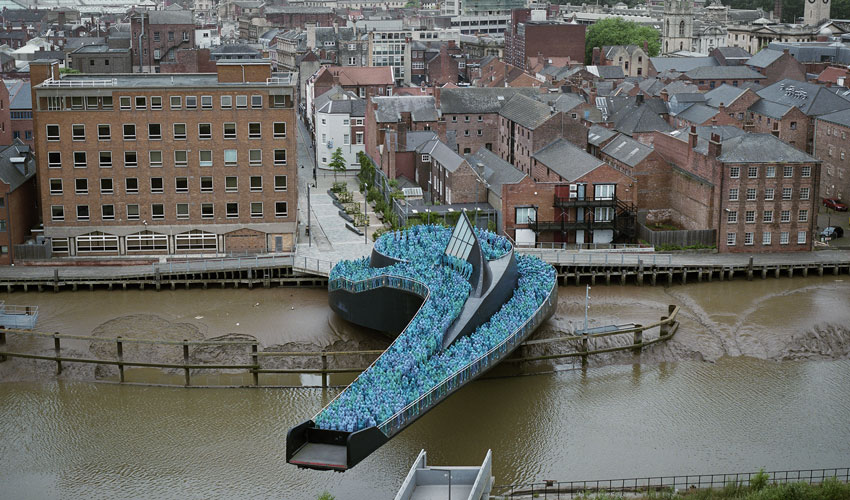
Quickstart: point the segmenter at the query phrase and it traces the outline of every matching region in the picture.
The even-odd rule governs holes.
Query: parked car
[[[837,199],[833,198],[824,198],[823,203],[825,207],[837,211],[848,211],[848,206],[844,203]]]
[[[834,239],[843,237],[844,231],[842,227],[838,226],[827,226],[820,234],[821,238],[827,238],[831,240]]]

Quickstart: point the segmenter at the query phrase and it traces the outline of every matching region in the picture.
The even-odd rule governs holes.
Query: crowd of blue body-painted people
[[[370,268],[368,258],[338,263],[331,271],[330,281],[343,277],[351,281],[359,281],[383,275],[393,275],[415,279],[427,284],[431,295],[402,333],[384,354],[335,400],[316,416],[317,427],[350,432],[380,424],[447,378],[488,352],[529,320],[546,298],[555,281],[554,268],[534,257],[517,255],[518,284],[511,299],[488,321],[471,334],[458,339],[446,349],[442,351],[442,335],[460,313],[469,294],[468,262],[445,261],[444,252],[452,230],[439,226],[415,226],[411,229],[384,234],[375,244],[379,252],[407,261],[383,268]],[[505,238],[480,230],[478,236],[483,251],[490,260],[504,255],[511,247]]]

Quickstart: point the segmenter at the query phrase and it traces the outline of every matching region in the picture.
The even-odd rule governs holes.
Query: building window
[[[746,197],[747,201],[755,201],[756,199],[757,194],[757,190],[754,188],[748,188],[746,192]]]
[[[785,178],[789,178],[793,176],[793,166],[784,166],[783,169],[783,175]]]
[[[277,139],[286,137],[286,122],[274,122],[273,127],[273,137]]]
[[[160,96],[151,96],[150,99],[150,106],[152,110],[161,110],[162,108],[162,97]]]
[[[772,244],[772,233],[770,232],[763,232],[762,235],[762,245],[768,246]]]
[[[198,135],[199,139],[206,140],[212,138],[212,127],[210,123],[198,123]]]
[[[59,195],[63,194],[63,186],[61,178],[50,178],[49,181],[49,191],[51,195]]]
[[[224,162],[225,166],[237,166],[237,149],[225,149],[224,152]]]
[[[76,209],[77,213],[77,221],[88,221],[90,218],[89,205],[77,205]]]
[[[155,150],[149,152],[149,163],[150,167],[154,168],[163,167],[162,151]]]
[[[262,150],[258,149],[249,150],[249,166],[261,166],[262,162]]]
[[[257,122],[249,123],[249,133],[248,135],[249,139],[262,139],[261,128],[261,123]]]
[[[162,137],[162,133],[161,124],[156,123],[148,124],[148,134],[149,140],[160,140]]]
[[[737,223],[737,211],[728,211],[727,214],[727,223],[732,224]]]
[[[185,123],[173,123],[173,136],[175,140],[185,140],[187,137],[187,129]]]
[[[808,210],[806,209],[800,209],[798,213],[798,222],[808,222]]]
[[[431,159],[430,155],[428,154],[422,154],[421,157],[421,162],[424,163],[430,163]]]
[[[791,200],[792,198],[792,188],[790,187],[783,187],[782,190],[782,200]]]
[[[756,166],[749,166],[748,169],[748,177],[751,178],[757,178],[758,174],[758,167]]]
[[[123,124],[123,136],[124,140],[136,140],[136,128],[135,124]]]
[[[745,212],[745,223],[755,223],[756,217],[756,212],[752,210],[749,210]]]
[[[288,203],[285,201],[279,201],[275,203],[275,217],[288,217]]]
[[[768,223],[772,223],[773,221],[773,211],[771,210],[765,210],[763,213],[763,222]]]
[[[215,234],[206,232],[199,230],[193,230],[188,232],[175,235],[175,242],[177,250],[216,250],[217,246],[217,238]],[[202,218],[212,218],[212,204],[202,204]],[[207,216],[205,216],[204,207],[208,209]]]
[[[810,188],[806,187],[800,189],[800,199],[803,200],[809,200],[810,196]]]
[[[250,192],[262,192],[262,176],[250,176]]]
[[[189,193],[188,182],[188,177],[175,177],[175,193]]]
[[[225,192],[238,192],[238,180],[236,176],[226,176],[225,179]]]
[[[201,203],[201,219],[210,219],[214,218],[214,205],[211,203]]]
[[[516,219],[516,224],[526,224],[533,223],[536,219],[536,207],[518,207],[515,209]]]
[[[184,150],[175,150],[174,153],[174,161],[175,167],[187,167],[188,163],[188,151]]]
[[[65,217],[64,216],[64,206],[60,205],[51,205],[51,221],[64,221]]]
[[[766,201],[770,201],[774,200],[775,190],[774,188],[766,188],[765,191],[765,199]]]
[[[186,96],[185,99],[185,105],[186,109],[197,109],[197,96]]]
[[[774,166],[767,166],[766,169],[766,177],[769,178],[774,178],[775,176],[776,167]]]
[[[110,204],[101,206],[102,216],[102,220],[114,220],[115,216],[114,205]]]
[[[286,96],[282,95],[270,95],[271,101],[271,108],[286,108]]]
[[[222,109],[231,109],[232,107],[232,96],[227,95],[223,95],[220,99],[220,104]]]
[[[151,193],[164,193],[164,183],[162,177],[152,177],[150,180]]]
[[[226,205],[226,218],[238,218],[239,214],[238,203],[234,202],[227,202]]]
[[[730,178],[739,178],[740,176],[740,167],[730,167]]]
[[[189,203],[176,203],[176,219],[189,219]]]
[[[202,176],[200,179],[200,192],[205,193],[213,192],[213,177],[209,176]]]
[[[736,233],[734,232],[730,232],[728,233],[727,234],[727,246],[735,246],[736,244]]]
[[[236,98],[236,108],[239,109],[246,109],[248,106],[248,100],[246,95],[237,95]]]
[[[790,210],[782,210],[780,213],[780,222],[783,223],[787,223],[791,221]]]
[[[170,109],[175,110],[183,109],[182,108],[182,97],[180,96],[170,96]]]
[[[132,109],[131,102],[131,98],[128,96],[122,96],[120,97],[119,98],[119,106],[120,110],[128,110]]]
[[[800,244],[805,244],[807,239],[807,232],[805,231],[798,231],[797,243]]]
[[[789,232],[785,231],[781,232],[780,233],[780,244],[783,245],[787,245],[789,242]]]
[[[52,124],[46,126],[46,133],[47,141],[60,141],[60,130],[59,125]]]
[[[112,160],[112,151],[99,151],[99,168],[112,168],[113,165]]]
[[[98,139],[104,141],[111,140],[111,126],[108,124],[98,124]]]
[[[127,251],[163,251],[168,249],[168,236],[145,230],[134,234],[127,235],[125,239],[126,243]]]
[[[137,194],[139,191],[139,186],[138,179],[130,177],[131,178],[125,178],[125,194]]]
[[[224,139],[237,139],[236,125],[235,123],[223,123],[223,135]]]
[[[72,124],[72,141],[85,141],[85,125],[81,124]]]
[[[213,97],[211,96],[201,96],[201,108],[204,109],[212,109],[213,107]]]
[[[199,150],[199,166],[203,167],[208,166],[213,166],[212,155],[212,150]]]
[[[74,96],[72,97],[71,98],[71,109],[76,110],[80,110],[84,109],[84,106],[83,97],[79,96]],[[92,59],[92,64],[90,65],[93,65],[93,61]]]
[[[94,232],[85,235],[77,236],[76,241],[77,253],[104,252],[118,252],[118,236],[110,235],[100,232]]]
[[[754,241],[754,233],[750,232],[745,232],[744,246],[745,245],[753,245]]]
[[[251,218],[263,218],[263,202],[250,202],[250,214]]]
[[[86,152],[82,152],[78,151],[73,153],[74,159],[74,168],[87,168],[87,156]]]
[[[255,109],[261,109],[263,106],[263,99],[262,95],[252,95],[251,98],[251,107]]]
[[[136,168],[138,165],[138,159],[136,151],[124,151],[124,168]]]
[[[139,204],[128,204],[126,206],[127,220],[139,220],[140,216]],[[128,236],[128,251],[129,249],[129,242],[130,236]]]
[[[104,96],[102,97],[101,98],[101,104],[103,109],[105,110],[109,110],[113,109],[113,98],[110,96]]]
[[[136,96],[135,99],[135,109],[139,110],[143,110],[147,108],[147,100],[145,96]]]
[[[279,192],[287,190],[287,175],[274,175],[274,190]]]
[[[156,203],[151,205],[151,218],[154,220],[161,220],[165,218],[164,211],[164,205],[160,203]]]
[[[274,152],[274,165],[278,166],[282,165],[286,165],[287,161],[286,149],[275,149]]]
[[[811,176],[811,166],[802,166],[801,169],[801,177],[806,178],[812,177]]]
[[[113,178],[100,178],[100,193],[103,195],[110,195],[114,193],[113,186]]]

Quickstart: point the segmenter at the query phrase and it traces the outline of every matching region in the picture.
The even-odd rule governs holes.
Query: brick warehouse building
[[[505,32],[505,62],[524,70],[529,69],[529,59],[536,61],[538,55],[548,58],[567,58],[577,63],[583,62],[585,53],[585,41],[586,25],[572,24],[554,21],[522,21],[516,18]]]
[[[96,75],[58,75],[58,62],[41,60],[31,63],[34,110],[35,147],[45,236],[52,240],[55,255],[132,255],[178,253],[282,252],[294,248],[297,196],[294,91],[289,74],[272,74],[270,61],[220,61],[216,73],[167,75],[146,74],[116,75],[109,79]]]

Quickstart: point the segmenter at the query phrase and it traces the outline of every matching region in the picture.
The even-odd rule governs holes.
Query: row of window
[[[119,247],[119,237],[101,232],[96,231],[88,234],[77,236],[75,240],[77,253],[98,252],[117,252]],[[210,233],[198,230],[192,230],[187,232],[174,235],[174,243],[177,251],[198,250],[217,250],[217,237],[214,233]],[[127,251],[168,251],[168,236],[146,230],[138,233],[131,234],[124,237]],[[69,249],[69,243],[68,238],[52,238],[52,253],[67,253]]]
[[[754,210],[744,211],[744,223],[755,223],[757,218],[757,212]],[[779,213],[779,222],[784,223],[791,223],[791,210],[781,210]],[[774,222],[774,211],[770,210],[766,210],[762,212],[762,222],[766,223],[770,223]],[[797,222],[809,222],[809,210],[804,209],[798,211]],[[734,224],[738,222],[738,211],[727,211],[727,223]]]
[[[747,178],[758,178],[759,174],[759,166],[747,166]],[[776,166],[766,166],[764,168],[765,178],[776,178]],[[793,177],[794,173],[794,166],[789,166],[787,165],[782,167],[783,177],[788,178]],[[741,174],[741,167],[730,167],[730,178],[740,178]],[[801,166],[801,177],[806,178],[811,177],[811,166]]]
[[[758,190],[755,188],[747,188],[745,191],[746,201],[756,201]],[[783,187],[781,190],[781,200],[791,200],[793,195],[793,188],[789,187]],[[799,200],[810,200],[811,189],[808,187],[799,188]],[[729,201],[739,201],[740,193],[739,188],[729,188]],[[764,188],[764,200],[771,201],[775,199],[775,188]]]
[[[64,109],[79,110],[110,110],[114,108],[114,101],[112,96],[56,96],[47,98],[48,111],[59,111]],[[169,110],[192,110],[196,109],[209,110],[214,109],[214,98],[210,95],[199,96],[168,96]],[[119,96],[119,110],[162,110],[164,106],[163,96]],[[249,103],[251,109],[262,109],[264,105],[263,95],[256,94],[252,95],[219,95],[219,109],[249,109]],[[286,95],[269,95],[269,108],[286,108]]]
[[[116,216],[115,205],[111,204],[100,205],[101,211],[100,218],[104,221],[115,220]],[[165,220],[165,205],[161,203],[153,203],[151,207],[150,216],[152,220]],[[175,213],[177,219],[190,219],[190,203],[175,203]],[[264,202],[249,202],[250,218],[264,218]],[[76,205],[76,221],[91,221],[90,205]],[[65,205],[51,205],[51,220],[55,222],[65,221]],[[215,218],[214,203],[200,203],[200,214],[202,219],[211,219]],[[126,204],[126,220],[140,220],[140,204]],[[288,203],[284,201],[275,201],[274,206],[274,216],[280,218],[288,217]],[[226,202],[225,207],[225,218],[239,218],[239,202]]]
[[[164,156],[162,150],[150,150],[148,154],[148,165],[152,168],[164,167]],[[139,154],[135,151],[123,151],[123,167],[128,168],[135,168],[139,166]],[[198,150],[198,166],[203,167],[213,167],[213,150]],[[103,168],[113,168],[113,151],[99,151],[98,156],[98,167]],[[88,154],[84,151],[76,151],[72,153],[74,168],[88,168]],[[224,166],[238,166],[238,149],[224,149],[223,154]],[[261,149],[250,149],[248,153],[248,165],[254,167],[263,165],[263,155]],[[175,150],[174,155],[174,167],[188,167],[189,150]],[[55,169],[62,168],[62,153],[58,151],[52,151],[47,153],[48,163],[48,168]],[[273,166],[287,166],[287,149],[274,149],[273,154]]]
[[[835,127],[831,126],[827,126],[826,136],[838,136],[840,130],[840,135],[842,140],[846,140],[846,133],[843,128]]]
[[[762,232],[762,245],[768,246],[773,244],[773,233],[769,232]],[[736,232],[728,232],[726,242],[728,247],[737,245],[738,241]],[[790,232],[784,231],[779,233],[779,245],[787,245],[790,241]],[[755,237],[755,233],[751,232],[745,232],[743,244],[748,246],[750,245],[754,245]],[[798,231],[797,236],[797,244],[806,244],[807,238],[807,231]]]
[[[117,189],[112,178],[99,178],[99,194],[108,195],[116,194]],[[86,195],[90,193],[89,178],[75,178],[74,183],[74,194],[81,195]],[[64,195],[63,178],[49,178],[49,194],[54,195]],[[201,176],[199,186],[201,193],[214,193],[214,178],[210,176]],[[124,188],[126,194],[139,194],[139,178],[124,178]],[[248,180],[249,192],[263,192],[263,176],[250,176]],[[225,176],[224,181],[224,191],[228,193],[238,192],[238,176]],[[174,185],[176,193],[189,193],[189,177],[176,177]],[[150,181],[150,192],[155,194],[164,193],[164,179],[160,177],[152,177]],[[287,188],[287,175],[275,175],[273,188],[275,192],[285,192]]]
[[[163,140],[163,135],[162,123],[148,123],[147,128],[147,140]],[[186,123],[172,123],[172,140],[185,140],[189,137]],[[201,140],[209,140],[213,138],[213,123],[198,123],[197,137]],[[222,139],[238,139],[236,122],[226,122],[222,124]],[[137,139],[137,124],[122,124],[122,140],[127,141],[133,141]],[[86,141],[86,124],[72,124],[72,141]],[[262,124],[258,122],[249,122],[247,134],[248,139],[262,139]],[[111,124],[98,124],[97,129],[97,138],[101,141],[108,141],[112,139]],[[48,124],[46,127],[47,141],[61,141],[60,125],[56,124]],[[286,122],[274,122],[272,137],[276,139],[285,139],[287,135]]]

